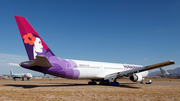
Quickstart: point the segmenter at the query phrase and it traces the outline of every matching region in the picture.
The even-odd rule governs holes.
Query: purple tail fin
[[[19,16],[15,16],[16,21],[21,35],[22,39],[28,55],[29,59],[34,61],[26,61],[21,63],[21,66],[25,68],[41,72],[45,74],[49,74],[60,77],[72,79],[76,79],[79,77],[80,73],[80,72],[77,68],[77,64],[73,61],[71,60],[61,59],[55,56],[42,39],[29,23],[24,17]],[[47,66],[47,62],[49,66]],[[46,58],[42,57],[45,56]],[[36,57],[37,55],[37,59]]]
[[[29,59],[30,60],[34,60],[36,57],[36,55],[41,55],[48,54],[52,56],[53,55],[54,55],[53,53],[48,47],[42,39],[29,23],[26,19],[26,18],[19,16],[15,16],[15,19],[17,23],[22,39],[28,55]]]

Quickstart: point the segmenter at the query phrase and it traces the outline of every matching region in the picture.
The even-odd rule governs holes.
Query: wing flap
[[[30,66],[31,67],[35,66],[46,67],[53,67],[53,65],[51,65],[51,64],[47,59],[45,56],[36,56],[36,57],[35,61],[34,59]]]

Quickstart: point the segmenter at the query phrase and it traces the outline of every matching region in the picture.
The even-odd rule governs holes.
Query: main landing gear
[[[16,78],[13,77],[14,81],[16,81]]]
[[[90,80],[92,81],[88,82],[88,85],[95,85],[98,84],[94,81],[96,80]]]
[[[99,85],[109,85],[110,84],[109,80],[106,80],[102,79],[101,81],[100,79]]]
[[[16,81],[16,77],[13,77],[14,81]],[[24,81],[24,78],[22,78],[22,81]],[[27,78],[28,82],[30,78]]]
[[[114,86],[119,86],[119,82],[117,82],[117,79],[114,79],[114,81],[109,83],[111,84],[109,85]]]
[[[30,78],[27,78],[28,82]]]
[[[96,85],[98,81],[99,83],[99,85],[106,85],[115,86],[119,86],[119,81],[118,83],[116,79],[113,80],[113,82],[109,82],[112,80],[106,80],[102,79],[100,80],[90,80],[92,81],[88,82],[88,85]]]

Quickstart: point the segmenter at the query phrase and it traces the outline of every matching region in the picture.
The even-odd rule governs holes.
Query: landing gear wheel
[[[110,85],[113,86],[119,86],[119,82],[110,82]]]
[[[109,80],[100,80],[99,85],[109,85]]]
[[[94,80],[90,80],[92,81],[88,82],[88,85],[96,85],[97,84]]]
[[[88,85],[97,85],[97,83],[95,82],[88,82]]]

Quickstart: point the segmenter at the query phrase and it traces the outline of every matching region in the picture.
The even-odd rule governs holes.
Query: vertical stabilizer
[[[161,68],[159,68],[163,76],[169,76],[171,74],[169,73],[165,70]]]
[[[15,19],[17,23],[21,36],[22,39],[27,53],[29,58],[29,60],[34,60],[36,57],[36,55],[40,55],[44,54],[43,51],[44,50],[48,51],[49,52],[53,55],[55,55],[52,52],[45,43],[35,30],[33,28],[30,24],[26,19],[26,18],[19,16],[15,16]]]
[[[12,69],[10,67],[10,75],[14,74],[13,73]]]

